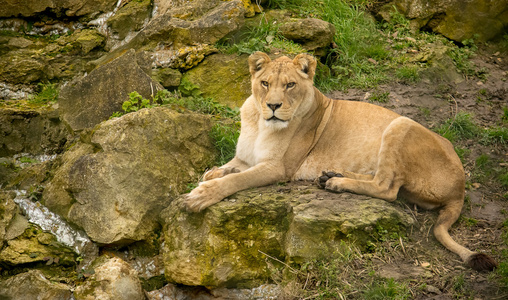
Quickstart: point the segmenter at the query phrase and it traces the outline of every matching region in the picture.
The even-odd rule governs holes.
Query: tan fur
[[[464,169],[450,142],[413,121],[381,107],[366,103],[328,99],[312,85],[316,66],[316,60],[311,55],[301,54],[292,60],[284,56],[272,61],[265,53],[257,52],[248,59],[252,80],[252,95],[245,102],[241,109],[242,126],[235,158],[220,168],[214,168],[206,173],[203,182],[187,196],[186,205],[190,211],[200,211],[237,191],[287,180],[307,179],[314,180],[324,171],[340,172],[345,177],[333,177],[326,182],[326,189],[337,192],[347,191],[393,201],[400,195],[409,201],[427,209],[442,208],[434,229],[435,237],[447,248],[456,253],[466,262],[482,259],[475,253],[456,243],[448,234],[449,227],[459,218],[463,203],[465,187]],[[496,266],[493,261],[484,268],[491,269]]]

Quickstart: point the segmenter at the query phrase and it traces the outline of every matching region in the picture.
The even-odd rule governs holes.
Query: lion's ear
[[[261,70],[265,64],[269,63],[271,60],[267,54],[259,51],[258,51],[250,55],[248,60],[249,64],[249,68],[251,75],[253,75],[257,72]]]
[[[307,54],[299,54],[294,58],[293,62],[304,74],[308,75],[310,79],[314,79],[313,78],[315,74],[317,63],[316,59],[312,56]]]

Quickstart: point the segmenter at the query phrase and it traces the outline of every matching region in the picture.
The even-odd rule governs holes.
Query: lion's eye
[[[261,81],[261,85],[264,87],[268,87],[269,85],[270,84],[266,81]]]
[[[295,82],[291,82],[286,85],[286,86],[288,89],[293,87],[297,84]]]

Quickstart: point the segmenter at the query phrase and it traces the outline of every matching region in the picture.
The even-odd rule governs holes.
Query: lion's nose
[[[271,104],[267,103],[267,106],[274,112],[279,108],[280,108],[282,104]]]

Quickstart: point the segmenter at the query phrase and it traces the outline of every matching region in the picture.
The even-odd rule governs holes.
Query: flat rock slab
[[[163,250],[166,277],[170,282],[188,285],[198,285],[210,287],[225,287],[248,288],[265,283],[270,277],[270,265],[282,266],[279,262],[300,263],[314,259],[329,257],[340,250],[344,241],[356,243],[361,246],[365,246],[371,241],[377,240],[384,234],[401,233],[414,223],[413,219],[396,204],[389,203],[383,200],[347,193],[333,193],[320,189],[310,182],[295,182],[284,185],[275,185],[242,191],[200,213],[188,213],[183,207],[181,198],[173,202],[161,215],[164,226],[163,232],[165,239]]]

